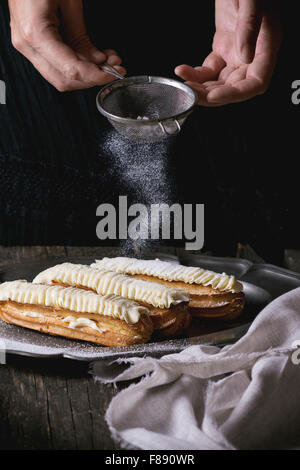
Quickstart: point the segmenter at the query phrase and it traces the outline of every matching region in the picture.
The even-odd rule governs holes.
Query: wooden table
[[[86,450],[95,449],[114,450],[118,448],[112,439],[104,418],[107,407],[117,391],[113,386],[96,383],[88,373],[88,364],[63,359],[57,360],[45,360],[12,356],[8,356],[6,365],[0,365],[0,449],[61,449],[65,450],[82,449]],[[91,256],[100,257],[104,255],[119,255],[118,249],[98,248],[50,247],[26,247],[8,248],[0,247],[0,267],[8,263],[44,259],[55,256]],[[171,248],[164,251],[176,253]]]
[[[63,359],[57,360],[46,360],[9,356],[6,365],[0,365],[0,449],[61,449],[65,450],[82,449],[88,450],[93,449],[114,450],[118,448],[112,439],[104,418],[106,409],[114,395],[119,391],[112,386],[96,383],[88,373],[88,364]],[[116,256],[120,254],[118,249],[98,247],[99,248],[75,247],[21,247],[5,248],[0,246],[0,267],[5,264],[59,257],[86,256],[94,257],[111,256]],[[163,252],[180,255],[181,249],[163,247]],[[300,258],[300,251],[296,255]],[[297,256],[293,253],[293,259]],[[122,387],[129,385],[125,383]]]

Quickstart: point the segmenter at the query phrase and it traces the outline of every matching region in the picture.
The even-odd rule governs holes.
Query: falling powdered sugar
[[[127,195],[131,202],[145,205],[149,209],[152,204],[172,204],[174,189],[174,181],[170,170],[169,161],[169,153],[174,139],[166,139],[160,142],[152,143],[143,143],[131,141],[118,133],[112,128],[106,131],[105,137],[101,146],[101,153],[104,153],[108,160],[108,164],[110,176],[119,182],[124,189],[123,195]],[[137,255],[150,243],[149,240],[140,238],[134,241],[129,238],[123,244],[124,253]],[[140,220],[140,231],[145,232],[149,226],[148,216],[146,220]],[[151,220],[151,224],[160,224],[159,216],[157,221]]]

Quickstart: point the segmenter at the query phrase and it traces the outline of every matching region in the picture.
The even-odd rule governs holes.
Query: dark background
[[[298,40],[297,14],[291,2],[290,9],[283,12],[284,39],[273,80],[267,93],[248,102],[217,108],[198,108],[188,120],[181,134],[169,143],[168,172],[172,181],[173,201],[205,203],[205,249],[217,255],[234,256],[238,242],[251,245],[266,261],[281,264],[284,248],[300,248],[298,213],[298,126],[300,109],[291,102],[291,83],[298,78],[297,49]],[[7,82],[7,105],[0,108],[0,243],[9,245],[42,244],[96,245],[100,243],[95,234],[97,219],[95,215],[96,207],[103,202],[116,202],[119,194],[128,195],[132,201],[144,202],[110,170],[110,160],[105,153],[104,139],[111,126],[96,110],[95,99],[98,89],[62,94],[56,92],[10,44],[6,1],[0,0],[0,77]],[[183,63],[199,66],[210,51],[214,30],[214,9],[212,0],[188,3],[161,2],[117,3],[89,0],[85,2],[88,29],[98,48],[115,48],[122,56],[129,75],[148,74],[174,77],[174,66]]]

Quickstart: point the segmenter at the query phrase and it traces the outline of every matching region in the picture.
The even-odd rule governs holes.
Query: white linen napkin
[[[295,343],[300,343],[300,287],[274,300],[257,316],[246,335],[234,344],[220,348],[213,346],[192,346],[177,354],[167,355],[159,359],[149,357],[120,360],[112,366],[111,377],[104,376],[101,363],[93,363],[92,372],[97,379],[107,383],[142,378],[120,392],[110,402],[106,415],[106,420],[114,438],[123,448],[157,450],[241,449],[300,449],[300,363],[300,354]]]

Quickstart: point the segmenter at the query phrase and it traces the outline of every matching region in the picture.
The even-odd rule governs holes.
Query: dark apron
[[[248,102],[219,108],[198,108],[187,121],[181,134],[165,142],[141,147],[117,136],[108,122],[98,112],[95,105],[96,89],[61,94],[45,81],[27,60],[12,47],[10,40],[9,18],[6,1],[0,1],[0,78],[7,83],[7,104],[0,107],[0,245],[42,245],[46,244],[95,245],[100,243],[96,235],[96,209],[99,204],[107,202],[117,206],[119,195],[127,195],[129,203],[138,202],[147,205],[155,203],[205,203],[205,249],[219,255],[235,255],[238,242],[250,244],[266,260],[277,262],[281,260],[283,249],[292,239],[290,207],[282,186],[282,168],[276,159],[285,153],[286,143],[278,117],[278,105],[282,119],[290,119],[290,103],[283,102],[282,77],[277,70],[269,93]],[[111,28],[109,5],[99,8],[99,2],[88,1],[86,5],[86,17],[90,34],[97,47],[118,49],[130,74],[150,74],[174,77],[173,68],[180,63],[200,64],[210,50],[214,26],[212,2],[208,2],[200,17],[183,16],[177,9],[173,14],[160,15],[160,11],[140,12],[140,21],[134,20],[127,7],[115,17]]]

